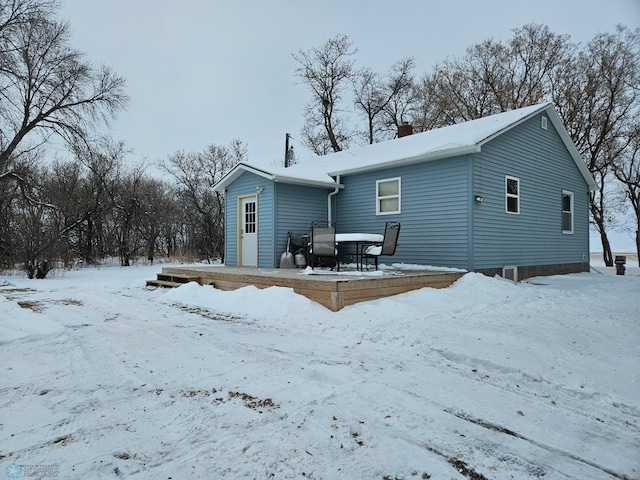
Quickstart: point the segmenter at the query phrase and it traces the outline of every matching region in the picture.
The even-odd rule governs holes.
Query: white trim
[[[572,191],[562,190],[561,216],[561,226],[563,234],[574,234],[574,195]],[[564,227],[564,218],[563,218],[566,213],[570,213],[571,225],[570,230],[565,230]],[[570,210],[565,212],[564,207],[564,197],[567,196],[570,198]]]
[[[328,174],[325,180],[316,180],[309,178],[276,174],[253,166],[245,163],[239,163],[211,188],[217,192],[222,192],[231,184],[245,172],[252,173],[275,183],[283,183],[306,186],[338,188],[342,189],[345,185],[337,184]]]
[[[520,198],[521,194],[520,183],[520,178],[506,175],[505,176],[504,190],[505,194],[505,212],[509,214],[520,214]],[[513,194],[509,193],[507,188],[509,180],[515,180],[517,183],[517,194]],[[509,198],[515,198],[516,200],[517,211],[510,211],[508,207],[508,202]]]
[[[582,158],[558,114],[551,104],[549,104],[545,112],[548,116],[549,119],[562,140],[582,175],[589,187],[589,191],[594,192],[597,187],[596,183],[584,159]]]
[[[401,177],[393,177],[384,179],[376,180],[376,215],[380,215],[401,214]],[[392,182],[397,182],[398,187],[398,191],[397,195],[379,196],[379,187],[381,183],[389,183]],[[380,205],[382,200],[387,200],[394,199],[397,198],[398,204],[397,210],[391,211],[380,211]]]
[[[244,265],[242,260],[243,256],[243,248],[242,241],[243,237],[244,215],[243,206],[244,200],[249,200],[253,199],[255,203],[255,232],[251,232],[256,235],[256,248],[255,252],[256,260],[255,268],[258,266],[259,258],[258,227],[259,223],[258,208],[258,194],[249,194],[245,195],[241,195],[237,197],[237,253],[236,251],[237,259],[237,266],[250,266],[248,265]]]

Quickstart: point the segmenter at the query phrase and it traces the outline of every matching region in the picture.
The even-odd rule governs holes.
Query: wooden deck
[[[375,275],[370,272],[343,271],[337,273],[317,268],[317,274],[305,274],[296,269],[269,269],[242,267],[210,266],[191,266],[189,267],[164,267],[156,280],[147,280],[147,286],[175,287],[193,280],[202,285],[211,285],[221,290],[228,291],[251,285],[261,288],[276,286],[292,288],[295,292],[321,304],[333,311],[338,311],[344,307],[358,302],[376,299],[427,287],[436,288],[446,288],[466,273],[464,272],[400,270],[385,271],[384,275]]]

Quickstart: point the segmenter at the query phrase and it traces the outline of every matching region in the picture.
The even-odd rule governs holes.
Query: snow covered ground
[[[520,284],[469,273],[448,289],[426,289],[330,311],[284,288],[257,289],[249,287],[229,293],[191,284],[173,290],[145,289],[145,280],[154,278],[161,266],[85,268],[34,281],[20,275],[0,275],[0,476],[9,478],[33,476],[78,479],[126,478],[137,479],[287,478],[342,479],[640,479],[640,269],[629,264],[625,277],[601,266],[591,273],[539,278]]]

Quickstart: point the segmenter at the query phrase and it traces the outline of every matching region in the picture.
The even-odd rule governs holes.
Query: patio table
[[[338,244],[338,249],[341,256],[344,253],[340,247],[344,245],[351,245],[355,246],[355,252],[357,267],[358,271],[362,269],[361,261],[359,260],[361,245],[369,244],[382,243],[384,237],[382,234],[362,233],[337,233],[335,236],[336,243]]]

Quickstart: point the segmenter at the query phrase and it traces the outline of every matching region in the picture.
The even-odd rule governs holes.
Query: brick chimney
[[[412,125],[405,121],[403,121],[401,125],[398,128],[397,134],[397,138],[400,138],[405,136],[412,135],[413,132]]]

